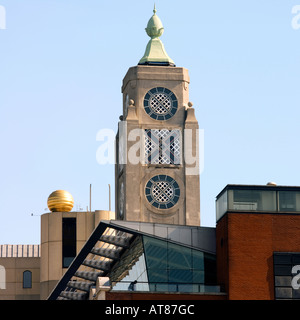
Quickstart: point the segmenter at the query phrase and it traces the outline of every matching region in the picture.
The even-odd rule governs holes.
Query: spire
[[[141,60],[139,62],[140,65],[166,65],[175,66],[173,61],[167,54],[165,50],[162,41],[158,38],[163,34],[164,30],[163,25],[160,19],[156,14],[157,11],[154,3],[153,15],[149,20],[146,28],[145,28],[147,35],[151,38],[148,43],[146,48],[145,53]]]

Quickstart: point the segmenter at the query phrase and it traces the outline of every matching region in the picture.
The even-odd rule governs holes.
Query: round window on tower
[[[180,189],[178,183],[171,177],[167,175],[156,175],[149,180],[146,184],[145,189],[145,195],[149,203],[153,206],[158,209],[167,209],[171,208],[178,202],[180,195]]]
[[[178,106],[178,102],[176,97],[174,93],[170,90],[166,88],[161,87],[157,87],[148,91],[144,99],[144,108],[147,114],[152,118],[156,120],[167,120],[174,116],[177,110]]]

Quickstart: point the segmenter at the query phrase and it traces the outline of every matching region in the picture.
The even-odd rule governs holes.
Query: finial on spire
[[[147,45],[144,56],[139,62],[139,64],[165,65],[175,66],[173,61],[167,54],[164,48],[163,44],[159,38],[163,34],[164,30],[163,24],[160,19],[156,14],[157,10],[154,2],[153,16],[149,20],[146,29],[145,29],[148,36],[151,38]]]
[[[163,34],[164,30],[162,22],[156,14],[156,7],[154,3],[153,15],[149,20],[147,26],[145,30],[149,37],[154,38],[160,37]]]
[[[156,11],[157,13],[155,2],[154,5],[153,13],[156,14]]]

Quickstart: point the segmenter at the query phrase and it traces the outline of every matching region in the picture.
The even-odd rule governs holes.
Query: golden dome
[[[47,202],[48,208],[49,208],[51,212],[69,212],[73,209],[74,201],[72,196],[69,192],[62,190],[56,190],[49,195]]]

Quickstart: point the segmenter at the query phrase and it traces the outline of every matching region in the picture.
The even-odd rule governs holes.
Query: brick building
[[[228,295],[228,299],[300,299],[299,290],[292,287],[292,279],[297,275],[292,273],[292,268],[300,263],[300,187],[277,186],[273,184],[265,186],[227,185],[217,197],[216,205],[217,209],[216,242],[217,270],[218,283]]]

